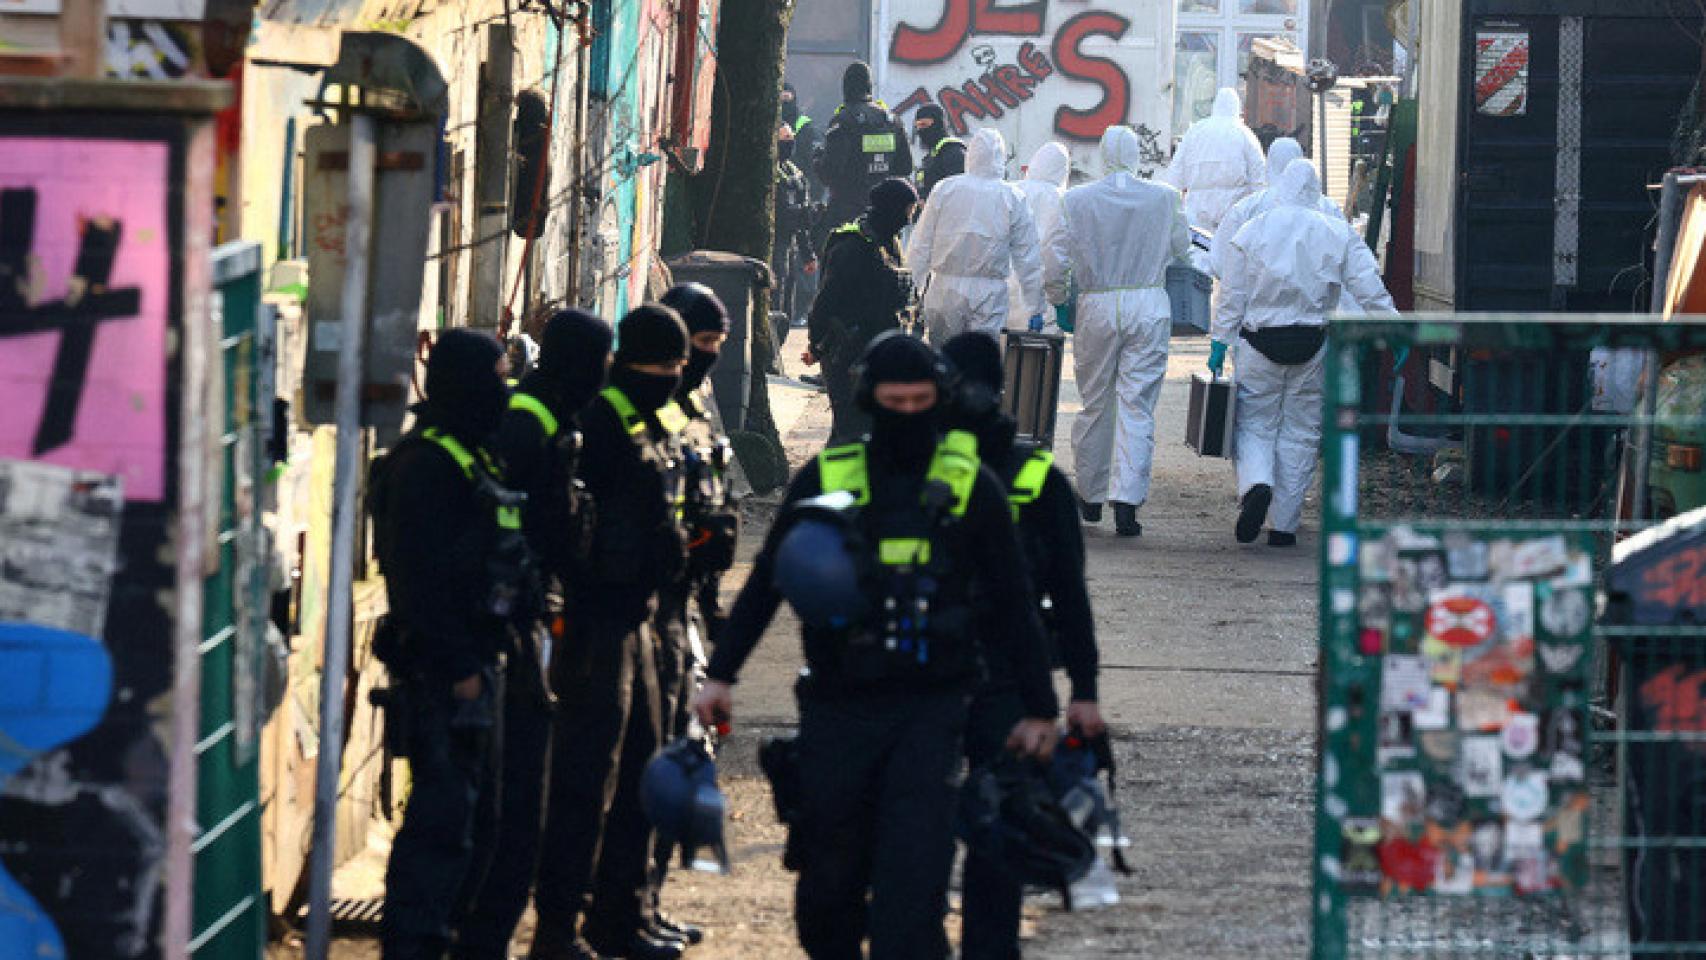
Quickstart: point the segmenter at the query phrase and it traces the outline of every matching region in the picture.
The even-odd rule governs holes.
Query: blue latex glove
[[[1056,325],[1063,331],[1067,333],[1074,333],[1075,309],[1075,301],[1069,300],[1054,307]]]
[[[1396,349],[1394,355],[1393,368],[1394,372],[1400,371],[1406,365],[1410,352],[1410,347],[1406,345]]]
[[[1043,327],[1043,315],[1039,313],[1032,316],[1028,322],[1028,328],[1030,332],[1040,332]]]
[[[1208,368],[1214,376],[1219,377],[1222,373],[1228,348],[1227,344],[1217,340],[1212,342],[1210,354],[1207,363]]]

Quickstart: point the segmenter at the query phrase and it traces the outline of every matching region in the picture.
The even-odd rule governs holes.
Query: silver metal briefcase
[[[1201,456],[1231,458],[1235,423],[1236,391],[1232,378],[1215,377],[1200,371],[1193,374],[1190,389],[1185,442]]]
[[[1050,449],[1053,445],[1064,353],[1064,335],[1008,329],[1005,333],[1003,410],[1017,421],[1016,443],[1031,449]]]

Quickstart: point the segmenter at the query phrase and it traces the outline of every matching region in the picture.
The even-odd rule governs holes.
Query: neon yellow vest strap
[[[420,433],[422,438],[435,444],[449,455],[467,479],[477,485],[480,481],[480,471],[484,470],[486,475],[495,482],[498,472],[483,449],[479,460],[458,440],[433,428],[427,428]],[[513,530],[521,528],[520,507],[500,504],[496,509],[496,519],[501,528]]]
[[[948,432],[939,442],[926,475],[926,481],[940,481],[948,486],[954,497],[950,511],[955,518],[964,517],[980,468],[976,436],[968,431],[954,430]]]
[[[939,154],[943,148],[949,145],[961,145],[963,141],[955,137],[946,137],[937,143],[931,150],[931,156],[933,157]]]
[[[975,435],[965,431],[951,431],[939,442],[926,475],[926,481],[940,481],[948,486],[954,497],[949,511],[955,518],[964,517],[980,466]],[[819,456],[820,486],[824,493],[845,492],[855,494],[857,505],[867,505],[870,499],[870,488],[865,445],[860,442],[825,449]]]
[[[855,495],[857,504],[863,506],[870,502],[870,488],[864,443],[854,443],[824,449],[819,456],[820,486],[823,493],[847,492]]]
[[[600,395],[613,409],[621,419],[624,429],[632,436],[642,433],[646,428],[645,422],[634,405],[619,388],[612,386],[602,390]]]
[[[1021,467],[1011,483],[1008,497],[1014,518],[1018,519],[1021,509],[1037,501],[1040,496],[1054,462],[1054,454],[1048,451],[1036,451],[1030,456]]]
[[[796,134],[806,125],[812,122],[811,118],[807,115],[801,114],[796,120],[792,129]]]
[[[555,436],[560,428],[559,421],[543,402],[530,394],[519,392],[512,394],[509,409],[527,412],[535,417],[548,438]]]

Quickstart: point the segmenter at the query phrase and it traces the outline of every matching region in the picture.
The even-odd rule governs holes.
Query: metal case
[[[1017,421],[1016,443],[1034,449],[1051,449],[1053,444],[1064,353],[1064,335],[1011,330],[1005,332],[1003,410]]]
[[[1232,378],[1213,377],[1200,371],[1193,374],[1190,389],[1187,418],[1186,443],[1201,456],[1231,458],[1235,420],[1235,387]]]

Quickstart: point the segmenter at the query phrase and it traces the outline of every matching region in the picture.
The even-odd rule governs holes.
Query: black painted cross
[[[90,219],[81,224],[78,255],[63,299],[30,305],[26,294],[30,284],[29,256],[33,245],[38,191],[27,188],[0,190],[0,339],[58,330],[61,334],[48,389],[47,399],[32,445],[32,455],[41,455],[66,444],[72,437],[99,323],[135,316],[140,309],[140,289],[107,290],[122,235],[122,223],[108,219]]]

